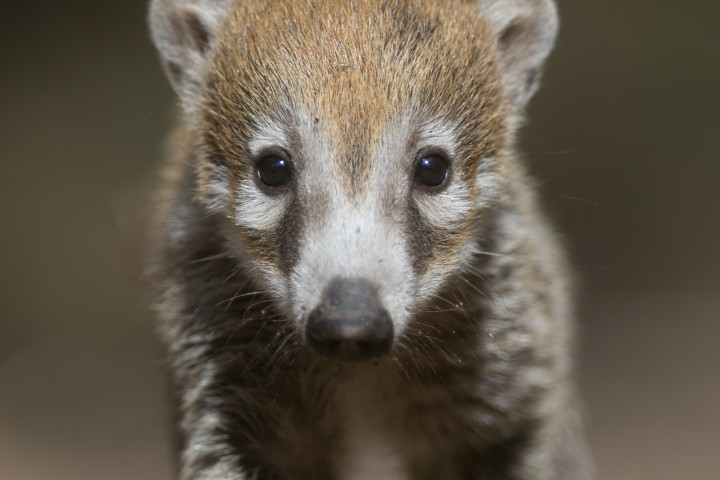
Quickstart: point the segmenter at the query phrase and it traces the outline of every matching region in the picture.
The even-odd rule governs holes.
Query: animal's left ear
[[[553,0],[478,0],[478,6],[482,17],[489,23],[494,35],[498,52],[503,84],[516,112],[521,112],[538,87],[540,75],[543,64],[554,44],[558,28],[557,10]]]

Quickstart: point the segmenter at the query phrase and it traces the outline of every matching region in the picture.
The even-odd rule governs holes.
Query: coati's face
[[[185,88],[194,91],[193,107],[186,108],[188,123],[196,136],[199,197],[209,209],[227,215],[230,225],[225,234],[233,252],[298,327],[309,344],[324,356],[357,361],[386,353],[416,315],[443,287],[449,278],[468,266],[481,235],[485,216],[503,190],[503,163],[513,131],[513,102],[503,84],[496,34],[477,12],[477,6],[466,4],[427,5],[420,2],[339,2],[329,1],[240,4],[231,12],[213,40],[201,81]],[[201,35],[199,51],[210,47],[208,37]]]

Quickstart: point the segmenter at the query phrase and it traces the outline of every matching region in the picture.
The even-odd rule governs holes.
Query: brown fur
[[[418,108],[417,121],[422,123],[423,109],[441,118],[452,118],[462,127],[461,138],[467,139],[458,152],[455,172],[472,190],[481,159],[501,158],[508,141],[507,108],[501,96],[491,38],[486,26],[475,19],[470,5],[451,5],[466,11],[449,13],[444,3],[422,4],[406,10],[403,3],[388,2],[380,9],[373,3],[299,2],[268,5],[252,2],[241,3],[220,37],[209,70],[205,119],[199,130],[213,150],[200,159],[202,171],[211,173],[218,158],[226,159],[235,177],[235,188],[239,179],[254,174],[248,168],[248,131],[258,116],[276,118],[290,130],[299,110],[312,116],[317,129],[328,134],[335,148],[332,159],[348,191],[362,190],[370,164],[390,160],[370,157],[384,128],[400,115]],[[418,259],[417,267],[422,269],[427,262],[445,262],[444,257],[452,258],[465,239],[458,232],[471,234],[471,227],[452,232],[430,231],[417,221],[411,226],[416,233],[427,232],[417,241],[438,246],[430,250],[431,256]],[[278,232],[278,237],[263,236],[247,239],[254,257],[277,265],[285,232]],[[330,13],[342,20],[323,24]],[[456,90],[465,92],[463,96],[453,94]],[[448,57],[460,60],[449,64]],[[205,194],[200,183],[200,196]],[[242,28],[249,23],[252,29]]]

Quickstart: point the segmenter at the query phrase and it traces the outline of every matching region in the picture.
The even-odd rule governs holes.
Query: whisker
[[[226,303],[231,303],[238,299],[269,293],[264,291],[256,291],[254,292],[249,292],[241,294],[237,293],[231,297],[221,301],[216,304],[216,307]],[[237,292],[239,292],[244,287],[240,287]]]
[[[515,255],[505,254],[494,252],[490,252],[482,250],[476,250],[471,253],[476,256],[487,256],[501,258],[506,258],[528,262],[533,263],[543,264],[547,264],[559,266],[563,266],[564,264],[558,262],[554,262],[532,258],[524,257]]]
[[[222,252],[222,253],[211,255],[197,259],[195,259],[189,262],[191,264],[196,264],[208,262],[215,260],[223,259],[232,258],[231,254],[227,252]]]

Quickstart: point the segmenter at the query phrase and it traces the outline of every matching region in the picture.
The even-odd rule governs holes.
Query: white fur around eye
[[[284,128],[278,123],[271,121],[264,121],[258,123],[250,136],[249,145],[250,154],[254,157],[259,155],[264,150],[270,148],[280,148],[288,150],[288,145],[287,136]]]
[[[451,178],[450,183],[444,190],[438,193],[429,193],[419,192],[416,196],[416,200],[418,208],[422,216],[433,226],[439,228],[450,229],[459,227],[466,216],[471,212],[472,206],[472,199],[470,193],[464,185],[457,181]]]
[[[235,222],[239,225],[252,230],[267,230],[278,227],[289,205],[290,199],[288,195],[270,195],[261,191],[253,178],[246,178],[240,185],[237,195],[237,206],[235,214]]]
[[[450,229],[459,227],[464,218],[469,214],[472,208],[472,197],[466,186],[460,182],[451,174],[448,185],[441,191],[437,193],[419,192],[415,196],[418,208],[424,219],[434,227]],[[420,126],[418,133],[418,141],[416,146],[417,150],[430,148],[445,152],[452,160],[457,150],[457,137],[452,123],[438,119],[427,121]]]
[[[450,123],[438,119],[425,122],[419,129],[419,136],[416,147],[418,150],[426,148],[436,148],[445,152],[448,156],[452,158],[456,152],[457,139],[454,126]]]
[[[255,178],[255,171],[253,175],[242,180],[236,193],[236,209],[234,217],[236,224],[254,230],[267,230],[275,228],[279,225],[289,205],[290,199],[287,194],[275,195],[269,195],[260,189]],[[270,148],[278,148],[287,149],[287,139],[285,131],[279,124],[271,121],[266,121],[258,123],[250,137],[249,146],[250,153],[253,158],[259,156],[263,150]]]

